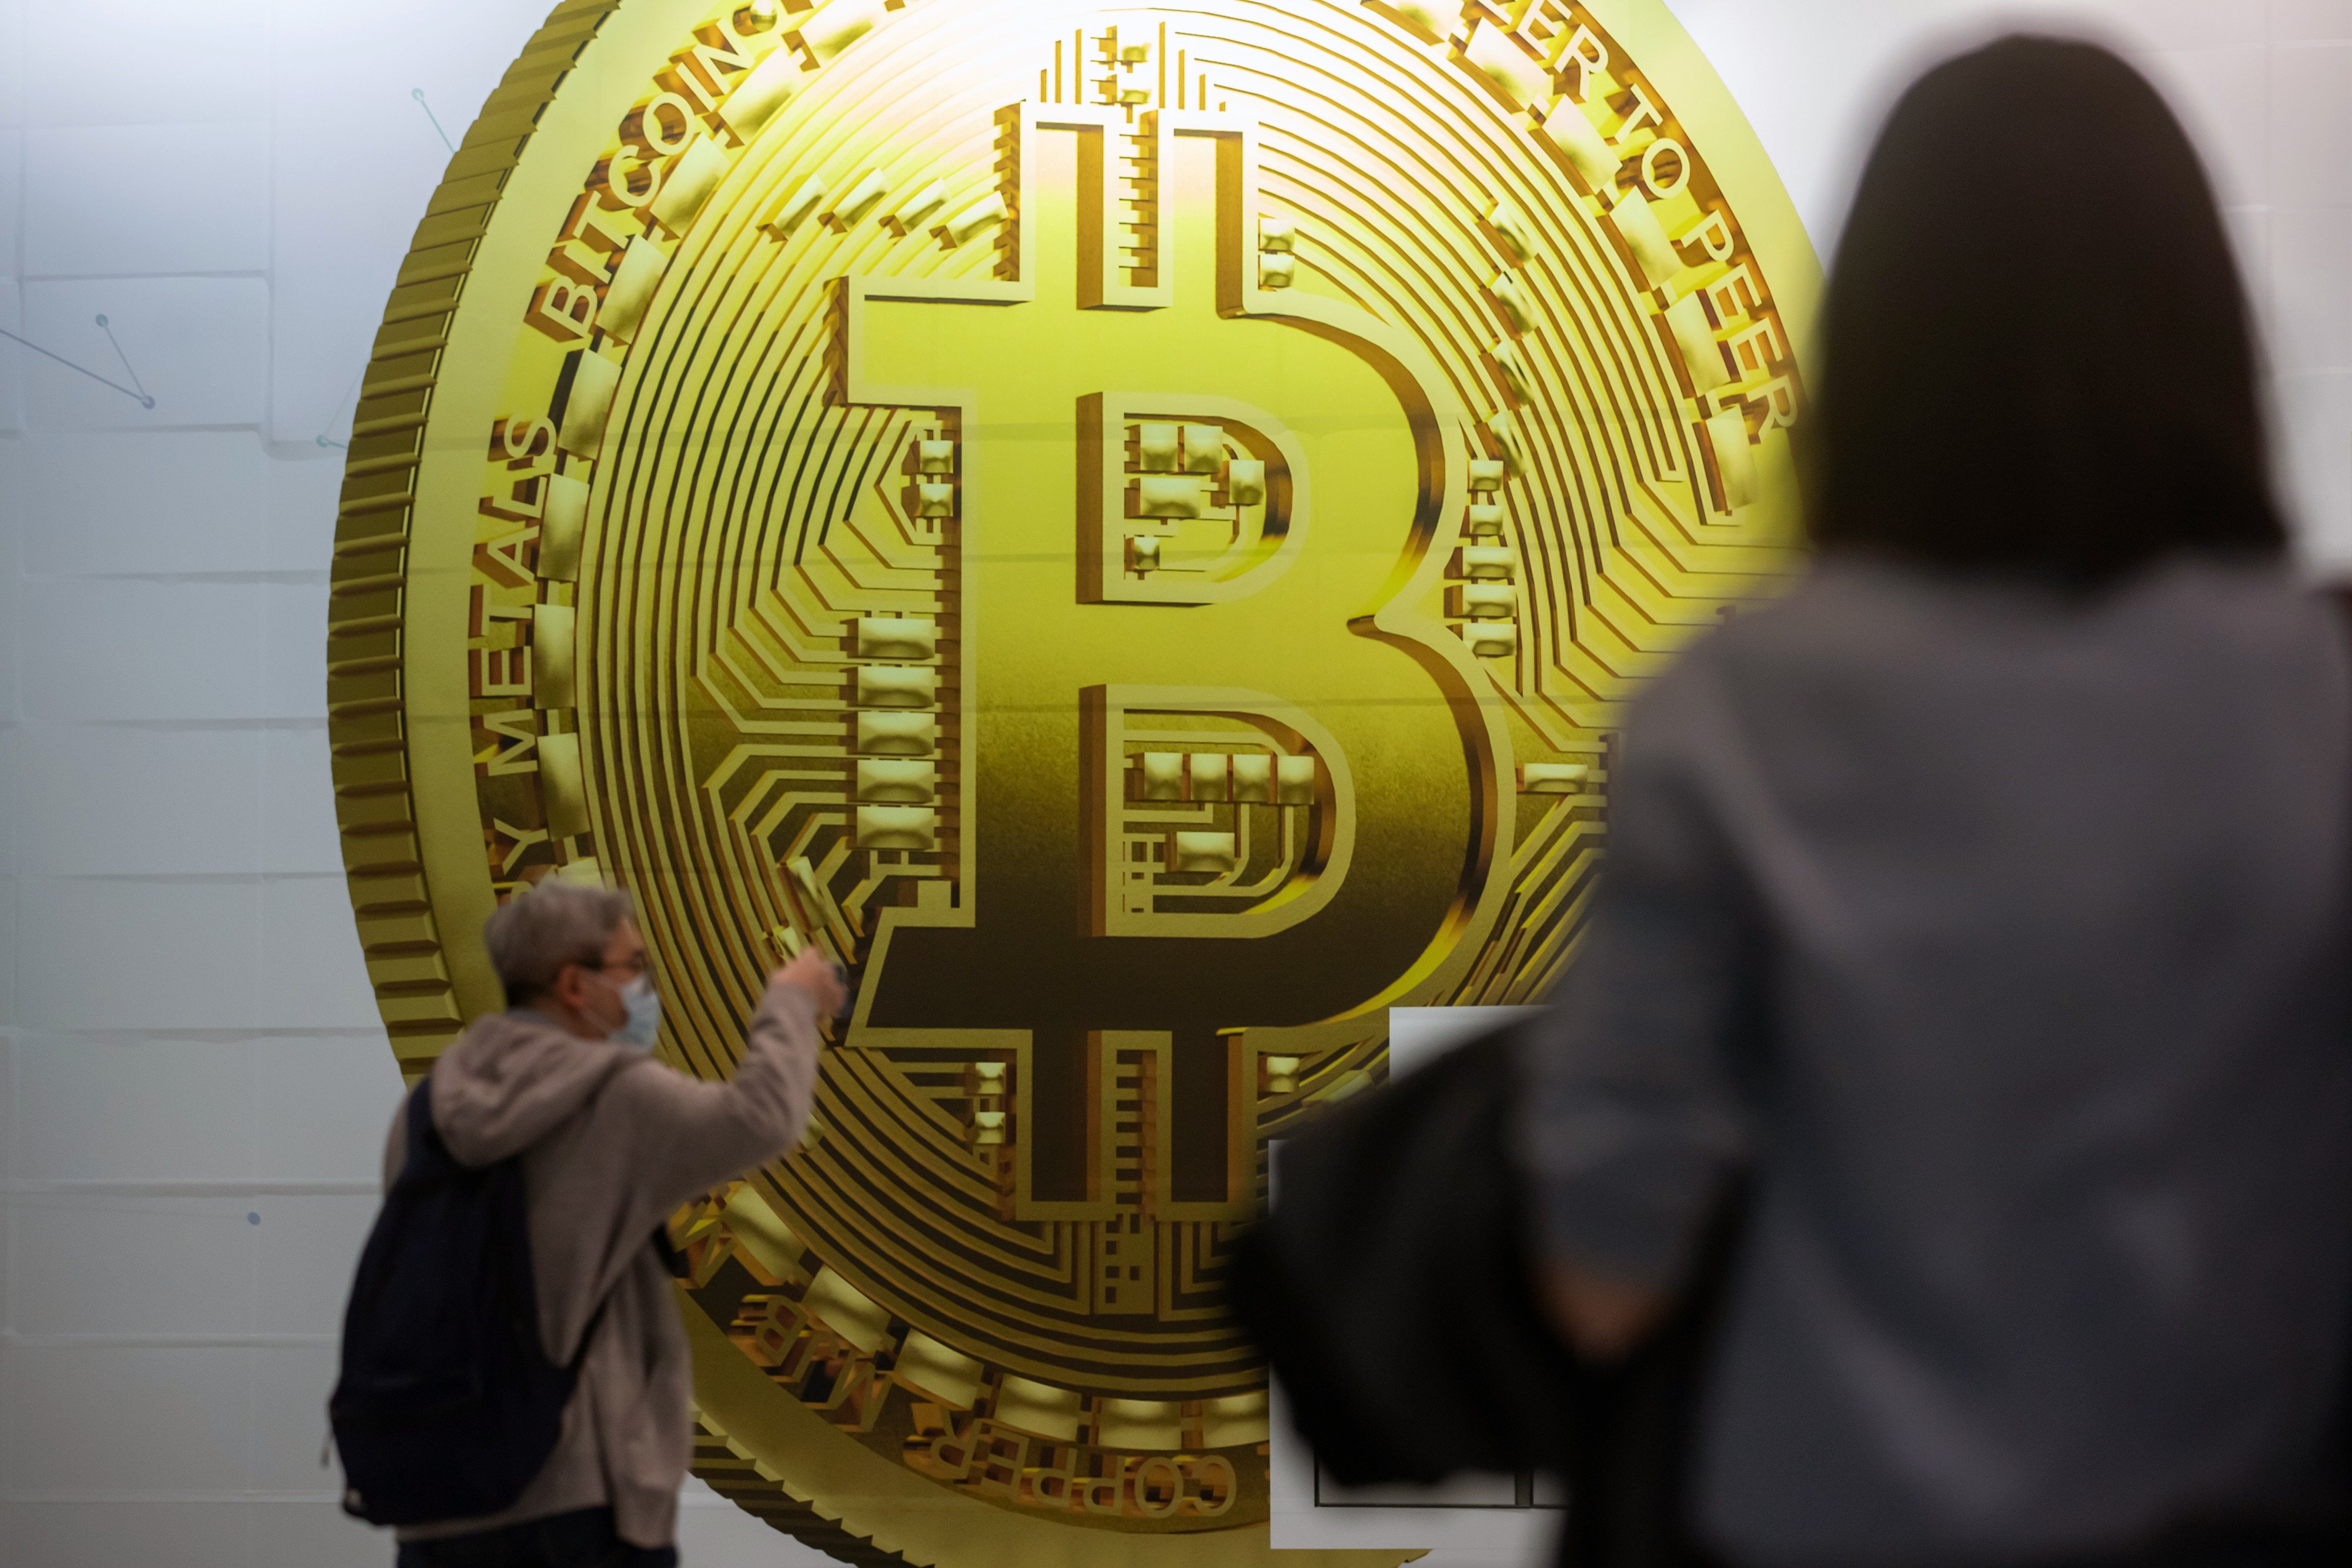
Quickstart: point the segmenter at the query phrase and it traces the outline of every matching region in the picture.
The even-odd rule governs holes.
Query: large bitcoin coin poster
[[[632,890],[668,1005],[663,1054],[691,1073],[726,1076],[769,968],[814,943],[855,977],[803,1146],[677,1218],[703,1424],[698,1471],[749,1510],[849,1561],[970,1565],[1240,1563],[1266,1553],[1265,1371],[1218,1300],[1225,1249],[1262,1199],[1268,1142],[1384,1073],[1388,1007],[1539,998],[1570,958],[1604,835],[1612,726],[1645,674],[1797,558],[1787,498],[1807,401],[1796,362],[1818,276],[1787,199],[1727,94],[1658,0],[1427,6],[1318,0],[1099,9],[1012,0],[572,2],[557,7],[465,137],[403,267],[364,382],[341,503],[329,669],[337,787],[360,930],[396,1052],[412,1075],[499,997],[477,936],[490,909],[551,875]]]

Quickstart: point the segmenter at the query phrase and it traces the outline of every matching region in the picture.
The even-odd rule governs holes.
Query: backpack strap
[[[607,1291],[583,1328],[574,1354],[566,1366],[567,1375],[576,1378],[582,1369],[612,1300],[620,1288],[621,1281],[617,1279],[613,1287]],[[621,1279],[625,1280],[625,1269]]]
[[[443,1166],[455,1163],[439,1138],[434,1122],[431,1099],[431,1079],[429,1072],[406,1097],[404,1127],[404,1161],[394,1185],[411,1185],[444,1174]]]
[[[583,1329],[569,1369],[575,1376],[583,1364],[607,1308],[628,1274],[625,1266],[599,1303]],[[670,1277],[682,1280],[688,1278],[690,1270],[684,1257],[670,1241],[667,1226],[665,1222],[656,1225],[648,1239]],[[604,1085],[600,1085],[597,1093],[602,1095]]]
[[[404,1125],[404,1159],[396,1185],[425,1179],[439,1167],[457,1164],[439,1137],[434,1122],[431,1099],[432,1080],[429,1072],[407,1096]],[[583,1331],[566,1371],[575,1377],[582,1368],[612,1300],[627,1276],[625,1268],[599,1301]],[[670,1242],[666,1223],[657,1225],[648,1239],[671,1276],[684,1279],[689,1272],[683,1257]],[[509,1159],[520,1160],[519,1153]]]
[[[627,1277],[626,1266],[602,1299],[583,1329],[574,1354],[568,1365],[568,1371],[575,1377],[583,1365],[608,1307]],[[684,1259],[670,1243],[666,1224],[656,1228],[650,1239],[669,1273],[675,1278],[685,1278],[687,1274]]]
[[[670,1240],[667,1226],[666,1222],[656,1226],[651,1237],[651,1244],[663,1262],[667,1271],[674,1280],[688,1280],[691,1275],[691,1269],[687,1259]]]

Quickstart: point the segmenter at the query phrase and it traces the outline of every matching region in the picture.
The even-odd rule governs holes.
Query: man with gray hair
[[[819,1051],[816,1019],[840,1011],[846,1000],[840,974],[814,946],[772,974],[730,1081],[698,1081],[651,1057],[661,1010],[630,900],[624,893],[551,880],[497,910],[482,934],[509,1006],[474,1023],[435,1063],[428,1094],[434,1131],[458,1164],[478,1167],[520,1156],[541,1343],[551,1364],[581,1367],[552,1454],[511,1506],[496,1515],[402,1528],[398,1568],[665,1568],[675,1563],[676,1500],[692,1453],[690,1365],[668,1270],[666,1218],[688,1198],[791,1149],[806,1124]],[[405,1103],[386,1147],[386,1188],[397,1176],[405,1151]]]

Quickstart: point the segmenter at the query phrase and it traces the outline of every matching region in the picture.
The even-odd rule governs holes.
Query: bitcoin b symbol
[[[1235,1228],[1264,1188],[1263,1147],[1381,1074],[1389,1005],[1534,1000],[1570,962],[1599,865],[1617,706],[1724,602],[1799,559],[1772,496],[1786,488],[1815,267],[1800,223],[1735,108],[1661,0],[1426,8],[1316,0],[1087,12],[1018,0],[621,1],[558,9],[502,87],[429,209],[374,344],[339,507],[327,689],[357,927],[397,1057],[414,1073],[501,995],[476,936],[489,910],[553,875],[632,891],[668,999],[664,1053],[704,1081],[726,1078],[776,954],[816,942],[856,971],[860,1011],[820,1066],[809,1138],[677,1220],[698,1385],[697,1473],[778,1528],[875,1563],[1183,1568],[1270,1563],[1265,1369],[1218,1291]]]
[[[1381,323],[1336,300],[1259,292],[1250,123],[1220,114],[1164,111],[1138,137],[1116,112],[1021,107],[1016,277],[972,285],[849,279],[843,324],[845,400],[935,410],[958,438],[966,878],[960,906],[887,910],[872,952],[860,1037],[897,1044],[983,1030],[1009,1054],[1015,1081],[1013,1218],[1101,1222],[1107,1256],[1098,1312],[1152,1312],[1149,1260],[1129,1261],[1148,1223],[1244,1217],[1255,1200],[1246,1030],[1308,1025],[1362,1008],[1444,950],[1454,912],[1475,898],[1485,783],[1456,713],[1462,655],[1376,619],[1444,500],[1449,419]],[[1150,1082],[1154,1113],[1123,1170],[1110,1137],[1114,1075]],[[1121,257],[1112,221],[1122,155],[1153,172],[1134,256]]]

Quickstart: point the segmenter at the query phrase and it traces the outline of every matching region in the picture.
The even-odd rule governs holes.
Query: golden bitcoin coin
[[[1614,716],[1647,671],[1795,558],[1787,478],[1806,402],[1795,361],[1818,277],[1788,201],[1726,92],[1658,0],[1420,6],[1326,0],[1068,10],[1023,0],[588,1],[558,6],[467,132],[401,272],[363,387],[341,503],[329,669],[338,793],[361,933],[396,1052],[413,1074],[499,997],[477,936],[494,904],[551,875],[631,888],[669,1002],[663,1052],[692,1073],[725,1076],[767,971],[815,944],[856,978],[803,1147],[677,1218],[704,1436],[698,1471],[757,1514],[850,1560],[943,1564],[1236,1563],[1267,1552],[1265,1371],[1218,1299],[1227,1247],[1262,1199],[1268,1142],[1383,1073],[1389,1007],[1538,998],[1570,957],[1601,840]]]

